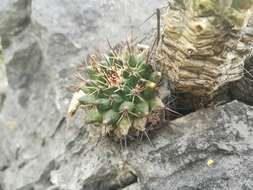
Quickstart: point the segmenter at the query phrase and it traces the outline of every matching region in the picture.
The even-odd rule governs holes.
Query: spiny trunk
[[[178,105],[182,104],[190,110],[194,110],[215,103],[219,100],[224,98],[228,94],[231,83],[242,80],[244,75],[244,60],[252,53],[253,31],[253,27],[248,23],[252,14],[252,10],[253,0],[233,0],[229,1],[209,0],[177,0],[174,6],[170,7],[164,17],[165,28],[163,32],[163,37],[158,52],[160,63],[163,67],[163,71],[171,82],[171,86],[178,99]],[[247,91],[247,87],[243,86],[241,91]]]

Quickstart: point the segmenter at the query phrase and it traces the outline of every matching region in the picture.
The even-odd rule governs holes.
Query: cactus
[[[163,39],[158,51],[159,63],[164,69],[164,73],[169,79],[171,83],[171,87],[177,96],[177,100],[185,107],[190,107],[194,110],[213,104],[215,99],[222,94],[225,95],[224,91],[231,83],[242,79],[244,74],[244,59],[252,53],[252,43],[253,39],[252,32],[252,13],[253,0],[232,0],[228,1],[216,0],[176,0],[174,7],[171,7],[164,16],[164,20],[165,28],[163,32]],[[248,89],[245,85],[244,92]]]
[[[161,77],[161,73],[157,71],[154,71],[151,65],[147,63],[147,49],[139,48],[129,43],[125,46],[115,49],[101,57],[93,55],[89,57],[88,65],[84,70],[84,74],[83,82],[79,89],[81,90],[75,93],[69,110],[69,114],[73,115],[79,105],[84,105],[87,109],[86,123],[91,124],[98,124],[106,128],[106,133],[112,135],[118,139],[125,138],[129,133],[133,134],[145,131],[149,116],[153,113],[161,110],[165,107],[159,96],[158,90]]]

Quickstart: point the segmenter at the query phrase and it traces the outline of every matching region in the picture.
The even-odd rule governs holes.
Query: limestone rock
[[[7,87],[7,83],[6,74],[4,62],[4,58],[3,51],[1,43],[1,37],[0,40],[0,112],[3,105],[5,99]]]
[[[0,12],[0,36],[2,36],[3,40],[3,44],[4,46],[8,46],[10,42],[10,38],[23,31],[29,23],[30,22],[31,6],[31,0],[3,0],[1,1]]]
[[[65,159],[61,161],[59,169],[51,172],[51,180],[53,184],[63,189],[82,189],[83,184],[92,184],[96,187],[105,185],[108,189],[109,180],[104,181],[101,175],[113,173],[116,164],[122,163],[131,167],[133,172],[137,177],[138,183],[133,183],[140,186],[141,189],[158,189],[165,190],[170,189],[174,190],[185,189],[220,189],[224,190],[235,189],[252,188],[253,184],[252,177],[252,148],[253,136],[252,132],[253,116],[253,108],[242,103],[235,101],[226,105],[199,111],[173,121],[170,126],[166,126],[151,136],[155,148],[150,145],[147,140],[140,143],[135,142],[122,152],[119,145],[112,143],[107,139],[103,139],[97,146],[92,143],[97,130],[92,131],[80,132],[77,138],[71,142],[71,146],[67,146],[68,150]],[[215,163],[209,167],[207,163],[211,159]],[[114,189],[114,183],[111,183],[111,189]],[[85,148],[81,144],[85,144]],[[92,145],[87,147],[88,144]]]
[[[103,50],[107,47],[107,37],[113,45],[123,39],[133,31],[137,30],[141,37],[145,36],[147,31],[152,31],[155,24],[155,19],[145,24],[140,28],[137,27],[161,5],[162,0],[156,2],[143,0],[119,1],[114,0],[106,1],[97,0],[87,1],[78,0],[73,2],[62,0],[53,1],[49,0],[1,0],[0,7],[0,34],[4,51],[4,66],[0,65],[0,87],[6,97],[2,105],[2,94],[0,104],[0,190],[22,190],[33,189],[37,190],[54,189],[59,189],[59,185],[55,186],[51,181],[51,172],[59,167],[59,160],[66,156],[64,152],[68,144],[69,148],[75,145],[76,141],[70,142],[76,138],[83,141],[82,135],[86,136],[89,132],[86,132],[87,127],[81,129],[83,124],[81,116],[73,125],[76,127],[65,129],[65,117],[71,94],[68,87],[78,66],[89,53],[94,52],[96,47]],[[2,85],[8,82],[8,87],[2,90]],[[72,183],[72,190],[79,183]],[[4,75],[4,82],[1,80]]]
[[[161,6],[166,1],[136,0],[113,0],[107,1],[93,0],[85,1],[49,0],[33,0],[32,5],[27,1],[18,1],[2,0],[0,6],[1,18],[0,34],[6,31],[17,31],[8,36],[9,41],[8,46],[4,46],[4,56],[8,86],[5,92],[6,98],[0,113],[0,190],[81,190],[86,186],[93,188],[105,186],[112,189],[124,186],[120,184],[127,184],[124,190],[155,189],[165,190],[170,189],[252,189],[252,145],[253,107],[236,101],[214,109],[202,110],[177,120],[149,136],[157,148],[152,147],[147,140],[131,143],[127,149],[121,150],[120,145],[105,138],[99,140],[99,129],[94,126],[83,126],[84,112],[78,112],[75,118],[71,120],[65,118],[67,108],[71,95],[66,88],[71,82],[72,75],[80,62],[80,57],[84,57],[89,53],[94,51],[94,47],[106,48],[106,36],[116,42],[124,38],[132,25],[136,26],[147,18],[154,9]],[[2,26],[2,21],[7,22],[9,15],[2,12],[10,9],[19,12],[16,18],[22,20],[30,15],[29,23],[20,21],[15,27]],[[210,168],[206,163],[209,158],[216,162]],[[17,6],[15,2],[24,3],[19,9],[11,8]],[[102,171],[112,177],[105,180]],[[127,175],[121,175],[125,170]],[[121,183],[116,183],[119,178]],[[118,176],[127,176],[122,178]]]

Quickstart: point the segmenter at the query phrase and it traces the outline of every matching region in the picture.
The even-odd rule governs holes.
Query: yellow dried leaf
[[[213,165],[214,164],[214,160],[210,159],[207,161],[207,164],[209,167]]]
[[[79,98],[84,95],[86,94],[84,92],[80,90],[80,91],[74,93],[71,100],[68,110],[68,114],[69,116],[73,116],[77,110],[80,104],[79,102]]]

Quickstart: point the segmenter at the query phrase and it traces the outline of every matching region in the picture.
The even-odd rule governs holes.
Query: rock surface
[[[1,44],[0,45],[0,111],[1,109],[6,96],[7,82],[5,68],[3,57],[3,52]],[[0,37],[0,41],[1,43],[1,39]]]
[[[99,128],[83,125],[83,118],[86,114],[81,111],[71,121],[65,118],[66,109],[71,95],[67,88],[78,65],[83,58],[97,47],[103,50],[107,45],[106,38],[110,39],[112,44],[124,39],[131,30],[139,32],[142,37],[148,34],[144,32],[152,30],[149,23],[137,28],[144,20],[154,12],[155,8],[164,6],[166,1],[139,0],[119,1],[114,0],[106,1],[100,0],[76,1],[58,0],[53,1],[45,0],[1,0],[0,11],[0,34],[4,51],[5,66],[0,64],[0,84],[5,86],[3,92],[6,97],[0,104],[0,190],[111,190],[120,188],[126,190],[154,189],[165,190],[169,189],[176,190],[224,189],[233,190],[248,190],[253,189],[253,128],[253,107],[236,101],[213,109],[201,110],[176,120],[150,135],[155,148],[151,146],[147,140],[140,142],[133,142],[123,151],[119,145],[109,140],[99,138]],[[213,165],[207,166],[208,159],[215,160]]]

